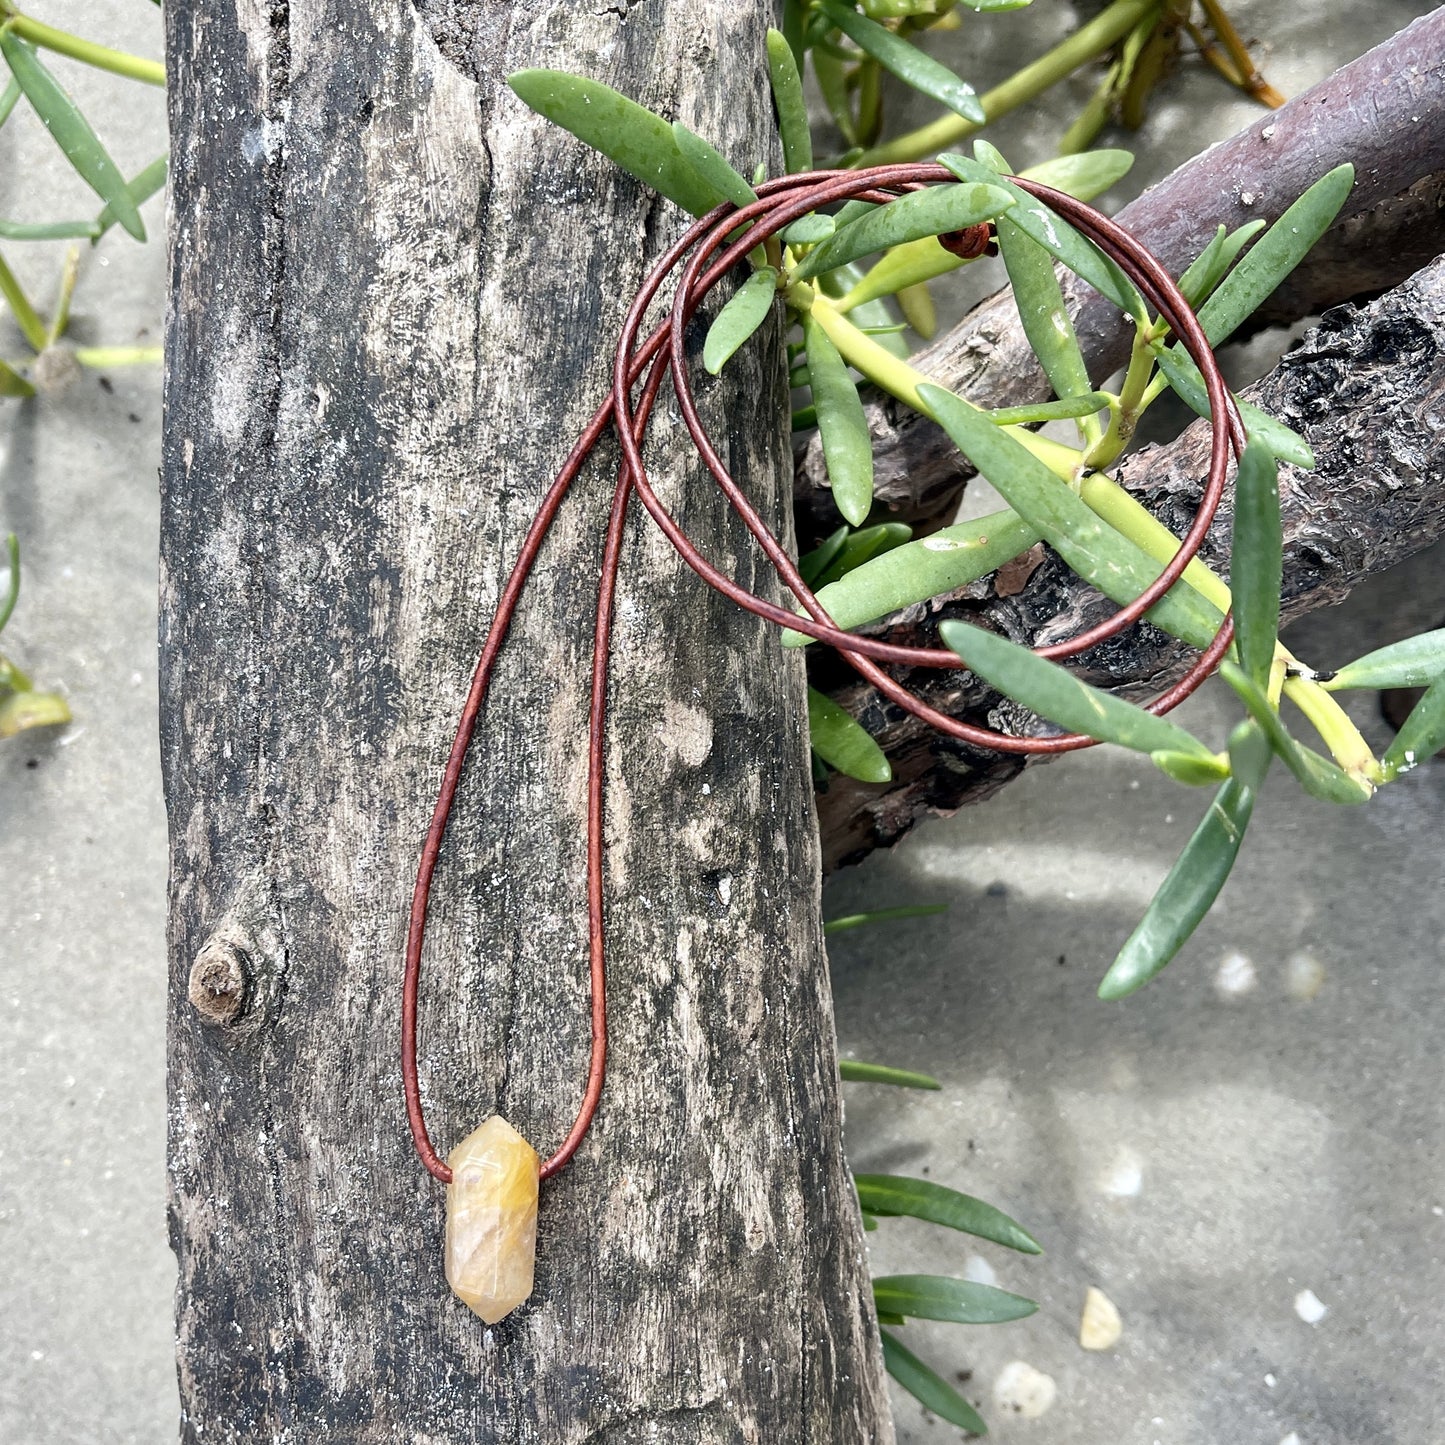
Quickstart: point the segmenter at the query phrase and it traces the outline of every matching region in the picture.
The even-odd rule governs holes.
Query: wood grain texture
[[[1445,249],[1445,7],[1439,8],[1231,138],[1195,157],[1121,210],[1116,218],[1178,275],[1223,224],[1233,228],[1255,219],[1275,220],[1314,179],[1347,160],[1356,166],[1356,185],[1332,228],[1257,314],[1250,325],[1290,323],[1349,300],[1369,299],[1399,284]],[[1018,321],[1011,291],[1004,290],[987,299],[913,360],[926,374],[984,406],[1012,406],[1052,394]],[[901,520],[936,518],[954,502],[972,470],[936,424],[885,398],[867,407],[875,448],[875,493],[879,502]],[[1071,276],[1064,281],[1081,346],[1097,382],[1127,362],[1130,336],[1115,307]],[[799,455],[796,482],[801,527],[822,534],[838,525],[816,437]]]
[[[686,572],[645,518],[629,534],[618,613],[607,809],[613,1068],[599,1119],[572,1166],[543,1190],[534,1300],[491,1331],[448,1295],[442,1272],[442,1191],[418,1166],[405,1125],[397,1061],[403,923],[417,854],[455,718],[500,580],[539,496],[607,384],[611,339],[644,265],[684,222],[676,210],[522,107],[501,82],[511,69],[545,64],[584,71],[693,126],[748,166],[773,143],[761,46],[769,8],[704,0],[642,6],[431,4],[422,16],[405,0],[235,0],[235,4],[166,6],[174,165],[162,544],[163,757],[171,831],[170,1224],[180,1269],[177,1315],[183,1439],[585,1445],[891,1441],[857,1207],[841,1154],[834,1042],[818,915],[819,857],[806,754],[802,664]],[[595,570],[611,473],[604,461],[565,511],[517,622],[474,751],[438,877],[422,994],[422,1092],[443,1151],[497,1109],[546,1153],[571,1124],[585,1075],[588,1036],[582,870],[585,691]],[[778,527],[789,524],[784,375],[777,332],[701,393],[731,466]],[[658,484],[713,556],[766,590],[739,528],[696,474],[665,407],[651,452]],[[208,944],[245,973],[245,1012],[229,1027],[204,1022],[186,998],[191,966]]]
[[[1445,534],[1445,261],[1444,256],[1367,307],[1330,310],[1268,376],[1241,395],[1302,433],[1316,452],[1316,471],[1281,467],[1285,621],[1341,600],[1361,581],[1424,549]],[[833,775],[819,801],[825,870],[853,861],[904,836],[918,819],[987,798],[1023,770],[1022,760],[954,743],[890,704],[839,663],[818,659],[814,679],[864,722],[890,756],[894,781],[878,788]],[[987,579],[940,603],[919,605],[867,629],[904,644],[933,644],[938,621],[961,616],[1033,645],[1059,641],[1100,621],[1113,607],[1047,551],[1020,591],[1001,597]],[[1208,460],[1209,431],[1196,421],[1175,443],[1136,452],[1119,469],[1119,480],[1180,536],[1196,512]],[[1086,652],[1076,665],[1085,680],[1134,695],[1161,690],[1182,673],[1191,654],[1147,624]],[[967,674],[914,670],[904,679],[933,706],[969,721],[1028,733],[1045,726]],[[1231,511],[1228,496],[1200,554],[1226,575]],[[1303,658],[1314,668],[1339,668],[1348,658]]]

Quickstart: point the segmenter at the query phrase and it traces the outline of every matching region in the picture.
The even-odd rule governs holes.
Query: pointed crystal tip
[[[528,1298],[533,1286],[540,1160],[536,1152],[503,1118],[494,1115],[461,1142],[447,1158],[453,1177],[447,1189],[445,1252],[445,1274],[453,1292],[488,1324],[495,1324]]]

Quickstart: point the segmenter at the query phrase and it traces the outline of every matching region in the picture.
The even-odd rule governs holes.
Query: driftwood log
[[[543,1192],[536,1291],[530,1304],[490,1331],[448,1294],[441,1267],[442,1194],[411,1152],[397,1066],[403,924],[420,841],[489,608],[535,503],[607,384],[611,338],[645,265],[680,228],[681,215],[514,100],[502,77],[528,64],[575,69],[612,83],[713,138],[738,160],[765,155],[772,129],[761,50],[770,6],[695,0],[660,6],[424,5],[404,0],[265,0],[240,6],[167,5],[174,217],[163,484],[163,756],[171,832],[170,1225],[180,1267],[177,1321],[184,1440],[725,1445],[891,1441],[859,1216],[841,1154],[834,1042],[819,926],[819,854],[806,752],[802,661],[781,656],[774,636],[694,582],[649,524],[633,529],[620,593],[609,783],[612,1066],[601,1115],[576,1161]],[[601,466],[563,517],[513,633],[440,867],[422,1001],[423,1094],[443,1150],[496,1109],[548,1153],[570,1126],[584,1081],[588,1044],[581,822],[587,655],[608,472]],[[708,393],[709,425],[732,438],[730,463],[776,526],[787,527],[790,469],[778,334]],[[708,551],[755,587],[753,554],[709,487],[696,487],[664,414],[653,473]]]
[[[1281,467],[1281,505],[1285,536],[1284,619],[1342,600],[1357,585],[1445,536],[1445,260],[1443,256],[1367,307],[1342,306],[1329,311],[1267,377],[1240,394],[1303,434],[1317,455],[1315,471]],[[841,663],[818,661],[819,677],[843,706],[859,716],[889,754],[895,779],[887,786],[869,786],[834,774],[819,801],[825,867],[837,867],[897,841],[920,817],[986,798],[1022,771],[1022,759],[974,749],[944,738],[882,698]],[[963,616],[1031,644],[1057,641],[1099,621],[1111,605],[1040,546],[1035,569],[1015,594],[1000,598],[989,581],[883,621],[870,631],[910,644],[933,643],[937,621]],[[1169,446],[1146,448],[1127,459],[1117,475],[1177,534],[1183,534],[1196,511],[1210,446],[1207,426],[1197,421]],[[1144,625],[1081,655],[1072,666],[1096,686],[1156,692],[1182,672],[1190,655],[1159,629]],[[1020,731],[1040,726],[968,674],[917,670],[904,679],[934,706],[957,717]],[[1227,575],[1230,511],[1227,500],[1200,553]],[[1348,658],[1305,658],[1315,668],[1339,667]]]

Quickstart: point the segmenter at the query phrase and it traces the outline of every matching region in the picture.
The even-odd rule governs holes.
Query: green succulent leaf
[[[963,181],[1000,184],[1016,199],[1008,218],[1093,288],[1141,324],[1147,324],[1148,316],[1141,296],[1118,265],[1041,202],[982,162],[962,155],[944,154],[938,160]]]
[[[681,153],[669,122],[600,82],[566,72],[547,69],[525,69],[508,76],[508,85],[526,105],[612,160],[616,165],[695,216],[703,216],[728,197],[700,175]]]
[[[911,1394],[928,1410],[942,1419],[980,1436],[987,1433],[986,1423],[957,1390],[911,1352],[893,1335],[884,1330],[881,1337],[885,1367],[901,1388]],[[885,1321],[880,1311],[880,1323],[904,1323],[900,1315]]]
[[[1247,446],[1236,476],[1230,575],[1238,657],[1245,672],[1263,689],[1268,686],[1278,635],[1282,573],[1282,539],[1277,463],[1266,448],[1255,442]]]
[[[998,221],[996,231],[1000,250],[1014,293],[1016,306],[1027,337],[1057,396],[1070,399],[1091,391],[1090,379],[1054,268],[1052,255],[1008,215]],[[976,160],[1001,175],[1009,170],[1004,156],[984,140],[975,141]]]
[[[1108,1002],[1131,994],[1157,975],[1175,956],[1213,904],[1233,866],[1272,755],[1269,742],[1255,723],[1241,723],[1232,736],[1229,750],[1233,774],[1214,797],[1207,812],[1099,986],[1098,996]]]
[[[7,566],[7,580],[4,600],[0,602],[0,633],[3,631],[14,611],[20,592],[20,549],[17,534],[9,533],[5,541],[5,551]]]
[[[823,100],[846,145],[852,147],[857,144],[857,131],[849,101],[849,93],[844,61],[841,57],[824,48],[814,48],[812,52],[813,70]]]
[[[677,150],[704,183],[730,201],[740,209],[755,202],[758,198],[753,188],[713,145],[678,121],[674,121],[672,127],[673,135]]]
[[[1209,295],[1198,311],[1198,318],[1212,347],[1220,345],[1267,299],[1300,262],[1335,218],[1353,186],[1354,168],[1347,164],[1333,169],[1307,189],[1255,243],[1233,269],[1224,274],[1239,249],[1259,230],[1256,222],[1221,240],[1218,235],[1198,261],[1185,272],[1186,294]],[[1309,470],[1315,464],[1311,450],[1293,431],[1242,402],[1239,408],[1252,435],[1281,459]],[[1209,415],[1202,377],[1179,343],[1167,348],[1160,342],[1155,348],[1159,364],[1171,387],[1200,415]],[[1205,261],[1216,244],[1219,248],[1205,266]]]
[[[991,573],[1038,542],[1040,534],[1010,509],[947,528],[875,556],[817,591],[818,600],[839,627],[850,629],[910,605],[955,590]],[[813,640],[800,632],[784,631],[783,646],[804,646]]]
[[[929,1091],[941,1090],[940,1082],[928,1074],[881,1065],[850,1060],[839,1060],[840,1077],[847,1082],[873,1083]]]
[[[770,81],[778,118],[786,173],[793,174],[810,171],[813,167],[811,135],[798,62],[786,37],[779,31],[770,28],[767,35],[767,47]]]
[[[891,780],[891,767],[879,746],[860,724],[823,693],[809,687],[808,704],[811,746],[814,752],[837,771],[864,782],[883,783]]]
[[[903,1176],[863,1174],[854,1176],[854,1181],[862,1208],[869,1213],[881,1217],[909,1216],[957,1230],[1027,1254],[1042,1254],[1042,1248],[1025,1229],[997,1208],[971,1196],[939,1184]]]
[[[4,361],[0,359],[0,396],[19,397],[28,397],[36,394],[34,386],[23,376]]]
[[[908,543],[912,534],[910,527],[905,523],[888,522],[852,531],[837,554],[817,576],[817,585],[823,588],[829,587],[863,565]]]
[[[1437,680],[1428,689],[1410,713],[1385,754],[1383,761],[1387,777],[1394,777],[1411,770],[1445,747],[1445,680]]]
[[[1322,685],[1329,691],[1365,688],[1388,688],[1428,686],[1445,674],[1445,628],[1414,636],[1376,650],[1348,664]]]
[[[12,75],[0,95],[0,126],[4,125],[11,115],[23,92],[18,82]]]
[[[127,182],[126,189],[132,201],[137,208],[164,188],[168,172],[169,153],[164,153],[151,162]],[[107,204],[96,218],[91,239],[95,241],[119,221],[115,208]]]
[[[789,224],[778,234],[785,243],[792,246],[815,245],[829,238],[836,230],[836,223],[833,217],[820,213],[810,213]]]
[[[1132,169],[1135,157],[1130,151],[1113,148],[1102,148],[1057,157],[1028,168],[1020,173],[1022,177],[1051,187],[1083,201],[1089,201],[1107,191]]]
[[[1069,730],[1144,753],[1166,752],[1191,755],[1205,761],[1213,760],[1209,749],[1178,725],[1121,698],[1084,683],[1062,667],[1005,638],[964,622],[948,621],[939,626],[942,639],[974,673],[1023,706]]]
[[[803,321],[809,379],[827,470],[835,504],[846,520],[856,527],[864,521],[872,505],[873,477],[872,444],[864,409],[845,362],[822,326],[808,314]]]
[[[919,394],[961,450],[1022,518],[1029,522],[1076,573],[1120,604],[1133,600],[1163,571],[1159,563],[1100,519],[1077,495],[1007,432],[948,391],[933,385],[922,385]],[[1223,620],[1222,614],[1187,586],[1179,583],[1146,614],[1160,627],[1196,647],[1207,647]]]
[[[970,1324],[1002,1323],[1027,1317],[1037,1311],[1037,1303],[988,1285],[941,1276],[916,1274],[876,1277],[873,1281],[875,1303],[880,1310],[907,1317]]]
[[[986,413],[995,426],[1024,425],[1088,416],[1109,408],[1114,399],[1109,393],[1088,392],[1083,394],[1066,396],[1052,401],[991,410]]]
[[[0,220],[0,240],[37,241],[64,239],[96,239],[101,233],[95,221],[23,222]]]
[[[845,224],[840,215],[838,229],[799,264],[794,273],[797,279],[805,279],[861,258],[908,242],[962,229],[995,218],[1012,205],[1012,198],[998,186],[967,184],[938,186],[907,194],[885,206],[874,207]]]
[[[951,71],[891,31],[860,14],[841,0],[820,0],[820,9],[834,25],[884,68],[911,87],[937,101],[958,115],[975,124],[983,124],[986,117],[975,90]]]
[[[1250,438],[1263,446],[1277,458],[1305,470],[1313,470],[1316,458],[1307,442],[1297,433],[1265,412],[1236,397],[1237,406]],[[1201,417],[1209,418],[1210,407],[1203,377],[1191,359],[1179,349],[1155,342],[1153,349],[1160,370],[1175,393]]]
[[[783,0],[781,30],[790,47],[796,64],[800,70],[803,64],[805,44],[805,25],[807,6],[807,0]]]
[[[726,363],[754,333],[770,313],[777,291],[778,272],[773,267],[764,267],[753,273],[724,305],[708,329],[703,348],[704,367],[711,374],[717,375]]]
[[[1354,166],[1347,163],[1331,170],[1308,188],[1267,230],[1227,276],[1199,310],[1199,320],[1214,347],[1229,337],[1274,291],[1295,268],[1337,216],[1354,183]]]
[[[21,732],[40,727],[61,725],[72,721],[71,712],[65,700],[57,694],[26,690],[14,692],[0,702],[0,739],[16,736]]]
[[[892,247],[841,299],[842,309],[849,310],[862,303],[897,293],[957,269],[968,263],[965,259],[946,250],[933,235]]]
[[[9,30],[0,27],[0,49],[16,81],[76,172],[113,210],[122,227],[138,241],[146,238],[145,226],[128,191],[124,177],[78,107],[40,59],[35,49]]]
[[[918,917],[938,915],[948,911],[948,904],[928,904],[924,905],[907,905],[839,917],[824,923],[824,934],[830,936],[835,933],[861,927]]]
[[[800,556],[798,564],[800,574],[811,589],[815,586],[817,579],[838,555],[851,532],[846,524],[837,529],[810,551]]]
[[[1285,764],[1306,792],[1323,801],[1346,805],[1355,805],[1368,801],[1373,791],[1369,785],[1347,773],[1335,763],[1300,743],[1290,735],[1277,709],[1271,705],[1265,693],[1251,677],[1229,660],[1221,664],[1220,673],[1241,699],[1250,715],[1266,735],[1275,753]]]
[[[996,226],[999,246],[1014,292],[1015,301],[1024,331],[1057,396],[1071,398],[1092,392],[1090,379],[1054,268],[1052,256],[1009,218],[1001,217]]]
[[[1192,307],[1197,309],[1219,284],[1244,246],[1266,227],[1266,221],[1256,219],[1230,233],[1221,223],[1215,236],[1201,253],[1179,278],[1179,287]]]
[[[1215,784],[1230,775],[1230,769],[1227,760],[1216,757],[1206,759],[1192,753],[1161,750],[1149,754],[1155,766],[1168,776],[1189,786],[1206,786]]]

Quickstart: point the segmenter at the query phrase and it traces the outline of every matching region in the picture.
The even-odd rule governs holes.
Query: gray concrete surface
[[[152,1445],[175,1437],[177,1399],[170,1338],[174,1262],[166,1243],[164,1209],[165,823],[159,786],[155,662],[159,367],[84,374],[69,390],[22,404],[0,402],[0,532],[18,532],[24,549],[21,603],[0,646],[37,679],[65,691],[77,720],[65,731],[0,742],[0,1442],[9,1445]],[[164,210],[159,198],[144,209],[153,240],[142,247],[115,229],[85,259],[71,330],[81,345],[121,345],[159,341],[165,287]],[[94,215],[100,204],[74,176],[32,115],[22,108],[0,134],[0,214],[22,220]],[[166,148],[162,93],[57,61],[56,67],[124,170],[131,175]],[[149,4],[68,2],[35,7],[45,19],[121,48],[160,55],[160,17]],[[2,251],[38,305],[49,306],[65,247],[6,244]],[[20,354],[8,319],[0,325],[0,356]]]
[[[1445,762],[1424,767],[1362,809],[1333,809],[1302,798],[1282,770],[1269,779],[1234,878],[1196,937],[1155,984],[1119,1005],[1095,999],[1097,982],[1203,810],[1205,795],[1171,784],[1145,760],[1102,749],[1032,770],[993,801],[923,827],[903,846],[834,881],[827,912],[837,916],[886,902],[947,902],[947,915],[838,935],[832,950],[840,1039],[856,1057],[934,1072],[945,1086],[938,1094],[849,1085],[847,1144],[855,1169],[921,1175],[977,1195],[1015,1215],[1047,1249],[1032,1259],[912,1221],[885,1220],[869,1239],[874,1273],[941,1272],[974,1275],[1039,1301],[1034,1318],[996,1328],[909,1324],[902,1338],[948,1376],[971,1370],[965,1390],[1007,1445],[1438,1445],[1445,1374],[1441,1302],[1445,1279],[1445,1103],[1440,1095],[1440,834],[1445,815]],[[1438,549],[1292,632],[1291,646],[1323,667],[1445,618],[1445,554]],[[1000,1371],[1020,1359],[1055,1379],[1059,1397],[1041,1419],[1014,1420],[993,1399]],[[1090,1355],[1077,1342],[1084,1292],[1099,1287],[1121,1310],[1125,1333],[1114,1351]],[[1179,715],[1204,736],[1221,743],[1238,711],[1226,690],[1211,687]],[[897,1415],[904,1445],[958,1439],[959,1433],[902,1400]],[[1315,1325],[1302,1320],[1295,1301],[1307,1289],[1329,1310]],[[1366,699],[1355,711],[1373,742],[1390,736]]]
[[[937,1095],[849,1086],[849,1145],[858,1168],[921,1173],[982,1195],[1015,1213],[1047,1246],[1037,1261],[898,1220],[871,1237],[875,1270],[971,1272],[1041,1301],[1033,1320],[990,1329],[910,1324],[904,1338],[979,1400],[1005,1445],[1437,1445],[1445,1188],[1434,1038],[1442,769],[1424,769],[1365,809],[1345,813],[1300,801],[1275,777],[1223,909],[1158,984],[1122,1006],[1097,1003],[1092,987],[1203,803],[1129,758],[1098,752],[1037,769],[992,803],[922,829],[902,848],[838,879],[828,890],[829,914],[906,901],[948,901],[948,915],[836,939],[835,977],[844,1052],[934,1071],[946,1085]],[[25,593],[4,648],[69,696],[78,721],[62,734],[0,743],[0,1443],[112,1445],[172,1439],[177,1406],[169,1337],[173,1273],[163,1222],[164,821],[157,769],[154,658],[159,373],[88,374],[67,392],[0,409],[0,530],[18,530],[26,546]],[[1294,92],[1431,6],[1398,0],[1367,7],[1243,0],[1233,7],[1246,30],[1271,37],[1270,77]],[[88,345],[155,338],[164,302],[164,252],[114,233],[86,260],[73,333]],[[1299,647],[1322,666],[1445,613],[1438,554],[1303,630]],[[1150,159],[1119,198],[1254,114],[1209,74],[1184,73],[1137,142]],[[0,214],[36,217],[94,209],[23,114],[0,134]],[[126,170],[138,169],[164,145],[160,96],[57,62]],[[1067,7],[1039,3],[1030,13],[968,24],[966,72],[987,84],[1067,25]],[[43,18],[147,55],[159,53],[158,17],[138,0],[34,0]],[[1010,1419],[991,1399],[1000,1371],[1019,1359],[1053,1376],[1058,1399],[1039,1420]],[[1074,1340],[1087,1286],[1109,1293],[1125,1317],[1118,1348],[1090,1356]],[[1068,113],[1007,125],[999,142],[1019,165],[1043,155]],[[40,300],[54,285],[59,249],[8,245],[3,252]],[[917,1445],[960,1437],[901,1398],[900,1439]],[[1191,721],[1220,737],[1229,704],[1212,693],[1192,704]],[[1295,1309],[1306,1289],[1329,1310],[1311,1325]],[[0,355],[17,349],[0,322]]]

